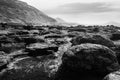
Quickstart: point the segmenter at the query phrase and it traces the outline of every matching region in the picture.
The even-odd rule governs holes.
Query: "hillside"
[[[44,13],[33,7],[24,2],[17,0],[0,0],[0,22],[15,23],[30,24],[38,25],[43,24],[47,24],[45,25],[50,24],[48,25],[53,24],[57,21],[56,20],[44,14]]]

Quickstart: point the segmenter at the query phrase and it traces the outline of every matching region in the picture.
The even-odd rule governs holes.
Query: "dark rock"
[[[60,80],[76,80],[77,78],[81,80],[99,80],[100,77],[100,80],[104,76],[110,72],[115,71],[119,69],[119,65],[117,60],[116,57],[115,53],[107,47],[101,45],[95,44],[91,44],[87,43],[89,44],[83,44],[71,47],[65,54],[63,54],[62,62],[63,60],[63,62],[60,68],[59,67],[58,76],[57,74],[58,78],[56,80],[60,78]],[[88,77],[85,77],[86,76]]]
[[[31,43],[36,43],[38,41],[33,37],[26,37],[22,38],[24,43],[26,43],[26,45],[33,44]]]
[[[99,28],[95,27],[93,30],[93,32],[99,32],[101,30]]]
[[[32,56],[40,56],[52,54],[55,54],[53,53],[58,51],[58,47],[56,45],[44,43],[34,43],[36,44],[32,44],[26,48],[25,52],[26,52],[30,53],[27,55]]]
[[[36,38],[37,37],[31,36],[23,36],[25,35],[19,36],[20,35],[16,36],[15,35],[14,40],[18,43],[26,43],[24,44],[28,45],[38,42],[44,42],[44,40]]]
[[[86,29],[76,28],[73,28],[69,29],[69,32],[75,31],[82,32],[86,32]]]
[[[23,43],[9,43],[7,44],[1,44],[0,50],[5,52],[8,53],[15,52],[13,51],[19,50],[25,48],[25,44]]]
[[[83,36],[79,36],[71,40],[71,41],[73,44],[74,45],[78,45],[84,43],[88,43],[99,44],[109,47],[114,47],[115,46],[113,42],[110,40],[103,37],[99,35],[85,35]]]
[[[113,33],[110,37],[111,40],[115,41],[120,40],[120,33]]]

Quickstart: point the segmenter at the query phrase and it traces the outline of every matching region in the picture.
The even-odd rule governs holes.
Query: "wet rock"
[[[117,60],[116,57],[115,53],[107,47],[106,47],[102,45],[94,44],[86,43],[88,44],[83,44],[74,46],[67,50],[68,51],[64,53],[66,54],[63,54],[62,62],[63,60],[63,62],[60,68],[59,67],[58,75],[58,79],[60,78],[62,80],[74,80],[78,78],[78,79],[83,80],[99,80],[99,78],[102,79],[103,77],[104,76],[110,72],[118,70],[120,68]],[[85,77],[86,76],[88,77]]]
[[[120,80],[120,71],[116,71],[116,72],[111,73],[104,78],[103,80]]]
[[[79,36],[71,40],[71,41],[73,44],[74,45],[78,45],[84,43],[88,43],[99,44],[109,47],[114,47],[115,46],[113,42],[110,40],[103,37],[99,35],[82,35],[84,36]]]

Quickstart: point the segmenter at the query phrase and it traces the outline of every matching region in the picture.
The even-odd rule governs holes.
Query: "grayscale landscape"
[[[0,80],[120,80],[120,1],[118,0],[60,0],[0,0]]]

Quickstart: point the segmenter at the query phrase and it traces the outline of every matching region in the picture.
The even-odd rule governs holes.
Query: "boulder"
[[[60,78],[64,80],[74,80],[78,78],[81,80],[88,80],[90,79],[88,78],[93,78],[89,80],[100,80],[98,78],[100,77],[101,78],[110,72],[118,70],[120,68],[118,62],[116,58],[115,52],[114,52],[110,49],[109,48],[102,45],[94,44],[86,43],[88,44],[83,44],[74,46],[67,50],[63,55],[62,60],[62,64],[60,68],[59,67],[58,75],[58,79]],[[85,76],[90,76],[88,77],[83,77]]]
[[[110,40],[101,36],[102,35],[82,35],[84,36],[79,36],[72,39],[71,41],[73,45],[78,45],[84,43],[88,43],[99,44],[109,47],[114,47],[115,46],[113,42]]]

